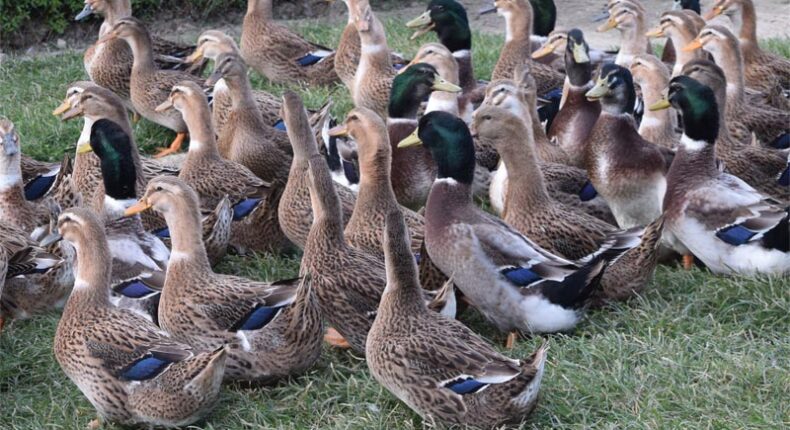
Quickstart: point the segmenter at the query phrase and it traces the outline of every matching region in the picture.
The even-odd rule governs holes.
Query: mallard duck
[[[532,61],[531,54],[533,49],[531,40],[533,19],[533,10],[528,0],[498,0],[494,2],[494,8],[483,12],[496,12],[504,17],[506,22],[506,40],[492,74],[491,80],[512,78],[517,67],[527,64],[531,67],[537,86],[538,94],[545,94],[562,86],[564,77],[548,65]]]
[[[129,17],[118,20],[115,24],[97,43],[101,43],[121,39],[130,46],[134,59],[130,81],[130,87],[131,101],[135,111],[148,120],[175,131],[177,135],[170,147],[159,152],[158,157],[176,153],[184,143],[187,133],[187,126],[177,113],[157,112],[156,107],[165,101],[172,87],[182,81],[187,81],[202,84],[203,79],[184,72],[158,69],[153,60],[152,41],[149,33],[141,21]]]
[[[550,33],[543,44],[537,50],[533,51],[531,55],[533,60],[541,60],[553,54],[558,54],[556,60],[552,60],[552,64],[558,61],[559,63],[555,68],[565,72],[564,52],[567,46],[568,34],[568,30],[558,29]],[[614,62],[616,55],[608,52],[599,50],[592,48],[588,48],[588,54],[593,64],[601,64],[609,62]]]
[[[166,270],[170,252],[161,240],[154,235],[145,231],[140,216],[124,217],[124,210],[136,203],[138,196],[137,170],[139,162],[135,156],[136,152],[133,141],[122,126],[107,119],[99,119],[92,126],[89,148],[99,158],[103,183],[97,192],[101,197],[101,206],[95,208],[104,221],[108,245],[112,256],[111,302],[117,306],[131,309],[155,322],[160,293],[164,285]]]
[[[301,276],[312,274],[313,285],[325,318],[350,347],[359,352],[364,352],[366,338],[385,284],[384,264],[379,257],[349,246],[344,237],[344,227],[341,203],[325,160],[320,153],[309,129],[307,114],[301,101],[295,93],[289,91],[284,94],[284,111],[288,132],[293,137],[295,155],[288,186],[294,177],[299,162],[307,172],[299,174],[301,181],[306,184],[311,204],[312,222],[305,244],[300,272]],[[304,199],[309,198],[303,192],[299,194]]]
[[[610,8],[608,21],[599,27],[598,31],[605,32],[616,28],[621,33],[621,41],[619,50],[614,63],[624,67],[629,67],[635,55],[646,54],[653,54],[649,41],[646,35],[645,12],[644,8],[636,2],[622,1]]]
[[[758,139],[765,144],[770,145],[790,131],[790,112],[784,107],[777,107],[760,102],[763,98],[747,98],[745,84],[744,65],[738,39],[726,28],[722,26],[709,24],[701,30],[697,38],[683,49],[693,50],[702,48],[711,53],[714,60],[723,70],[727,79],[728,104],[733,108],[737,118],[756,134]],[[758,87],[753,87],[764,95],[775,92],[771,85]]]
[[[232,37],[219,30],[206,30],[199,36],[195,50],[185,61],[196,64],[205,58],[215,62],[221,54],[241,54],[239,49]],[[222,133],[230,111],[232,107],[232,100],[229,89],[223,77],[214,83],[212,93],[212,121],[218,134]],[[281,120],[279,113],[282,105],[280,98],[261,90],[252,90],[252,94],[265,124],[273,126]]]
[[[690,51],[681,49],[693,41],[705,23],[698,15],[684,11],[673,10],[662,13],[660,18],[659,25],[647,32],[646,36],[653,38],[662,37],[667,37],[672,46],[679,47],[675,51],[675,56],[671,76],[676,76],[680,74],[682,69],[686,63],[693,60],[704,56],[702,51]]]
[[[422,45],[413,59],[406,67],[410,67],[415,64],[422,63],[430,65],[436,69],[438,74],[446,81],[454,85],[460,84],[458,63],[452,53],[443,45],[439,43],[427,43]],[[439,110],[451,113],[462,118],[467,122],[471,121],[471,116],[474,108],[468,94],[463,94],[462,89],[461,92],[451,91],[435,91],[430,94],[424,113]],[[400,73],[404,73],[406,69],[401,69]]]
[[[745,140],[738,139],[730,130],[727,111],[728,107],[726,93],[727,84],[724,73],[716,64],[706,60],[694,60],[684,67],[682,74],[690,77],[711,88],[715,94],[719,115],[719,131],[715,149],[716,156],[724,165],[725,172],[730,173],[745,181],[762,193],[769,195],[781,201],[790,200],[787,185],[783,186],[775,180],[777,176],[785,166],[785,158],[780,151],[752,144],[751,139]]]
[[[269,182],[278,181],[286,181],[291,160],[290,153],[292,149],[286,133],[267,125],[259,114],[247,74],[247,68],[241,57],[234,53],[217,56],[215,63],[215,71],[207,81],[209,86],[220,79],[224,80],[232,103],[229,109],[223,129],[218,134],[218,148],[221,155],[225,158],[242,164],[262,179]]]
[[[307,41],[286,27],[273,21],[272,0],[248,0],[246,13],[244,17],[241,38],[241,53],[248,65],[274,83],[302,83],[312,85],[330,85],[338,81],[338,77],[334,70],[334,52],[330,49]]]
[[[367,2],[361,2],[351,9],[351,13],[359,35],[361,44],[361,54],[354,80],[352,98],[356,107],[364,107],[372,110],[379,114],[382,118],[386,118],[393,78],[396,74],[396,70],[391,67],[390,53],[383,25],[375,15]]]
[[[639,226],[645,226],[660,216],[662,202],[666,188],[666,172],[671,161],[672,152],[644,139],[637,132],[632,115],[635,103],[635,93],[632,77],[629,70],[615,64],[607,64],[602,67],[596,85],[584,95],[590,99],[601,100],[602,111],[585,142],[585,167],[595,188],[607,201],[620,228],[626,229]]]
[[[431,0],[425,12],[418,17],[406,23],[406,27],[416,29],[410,39],[414,39],[432,31],[436,32],[441,43],[451,51],[458,64],[459,70],[459,84],[463,90],[463,94],[469,97],[473,103],[478,103],[483,97],[484,86],[480,88],[474,74],[471,51],[472,47],[472,36],[466,11],[463,6],[454,0]]]
[[[128,216],[150,209],[160,212],[166,219],[171,231],[174,258],[168,263],[167,276],[159,309],[159,325],[175,338],[201,349],[210,350],[228,345],[225,379],[253,382],[268,382],[307,370],[317,361],[321,353],[322,325],[318,302],[314,294],[308,273],[305,278],[271,283],[257,282],[236,276],[215,274],[210,267],[201,238],[197,233],[200,227],[198,196],[187,184],[176,178],[160,177],[151,182],[139,202],[125,211]]]
[[[420,119],[417,138],[404,141],[398,145],[405,146],[422,143],[428,147],[437,163],[439,173],[427,202],[425,235],[428,253],[433,261],[456,285],[476,308],[501,331],[513,333],[518,330],[531,333],[560,331],[572,329],[582,317],[579,309],[598,284],[598,279],[606,266],[606,259],[615,258],[619,253],[603,253],[581,266],[546,251],[502,221],[474,205],[471,195],[471,187],[474,171],[474,144],[468,129],[462,120],[443,112],[431,112]],[[510,345],[516,339],[511,335],[508,339]]]
[[[787,208],[778,205],[735,176],[720,171],[715,160],[715,146],[719,128],[719,115],[715,95],[711,89],[686,76],[678,76],[670,81],[668,98],[653,105],[650,109],[660,109],[672,106],[681,113],[684,129],[677,155],[669,171],[666,197],[664,203],[667,240],[686,255],[692,254],[703,262],[713,273],[728,274],[770,273],[782,275],[790,274],[790,215]]]
[[[589,48],[580,29],[572,29],[568,33],[565,55],[565,60],[568,85],[567,95],[561,108],[554,119],[548,131],[548,137],[559,145],[570,158],[570,165],[577,167],[584,167],[584,142],[595,124],[601,112],[601,104],[596,100],[590,100],[584,95],[593,87],[592,74],[592,64],[589,54]]]
[[[114,92],[124,100],[127,107],[131,108],[130,78],[133,65],[133,55],[129,47],[120,40],[106,40],[102,42],[97,42],[86,49],[83,59],[85,70],[93,82]],[[98,35],[100,39],[108,33],[120,19],[132,17],[131,1],[127,0],[86,0],[84,9],[75,17],[75,21],[81,21],[94,14],[102,15],[103,19]],[[189,65],[182,60],[194,49],[195,46],[185,45],[152,36],[152,56],[158,68],[165,69],[185,70]]]
[[[99,420],[108,420],[123,425],[141,425],[174,427],[190,425],[210,412],[217,400],[225,367],[226,347],[204,352],[173,339],[153,323],[131,311],[111,306],[108,293],[110,284],[112,259],[101,221],[87,209],[70,209],[58,218],[58,230],[77,250],[77,277],[74,290],[69,298],[55,333],[54,352],[60,367],[97,410],[98,419],[90,425],[94,428],[100,425]]]
[[[644,104],[651,105],[662,98],[664,89],[666,88],[670,78],[670,74],[666,65],[655,56],[642,54],[634,56],[629,69],[636,84],[640,87]],[[675,131],[676,127],[676,117],[667,110],[661,111],[648,111],[643,113],[637,132],[646,140],[670,149],[675,147],[679,139]]]
[[[754,86],[753,83],[763,80],[771,81],[775,79],[785,89],[790,88],[790,60],[760,48],[757,37],[757,16],[753,0],[716,0],[711,10],[705,15],[705,19],[709,20],[720,14],[730,15],[736,22],[740,22],[738,34],[745,67],[744,73],[748,84]]]
[[[410,253],[408,235],[403,219],[397,211],[392,211],[386,218],[385,248],[387,275],[387,284],[374,322],[367,340],[366,357],[371,373],[377,381],[426,420],[429,425],[456,424],[487,428],[497,427],[503,424],[520,422],[535,408],[546,361],[546,344],[522,361],[510,359],[502,355],[462,323],[430,312],[423,304],[415,264]]]
[[[52,243],[48,238],[53,234],[54,220],[61,208],[51,199],[45,199],[33,202],[26,200],[24,196],[20,162],[21,152],[21,142],[14,124],[4,117],[0,117],[0,138],[2,142],[0,153],[0,217],[0,223],[18,229],[31,237],[34,242],[43,243],[47,252],[63,261],[57,267],[44,273],[10,279],[6,281],[0,305],[0,327],[6,318],[27,318],[34,314],[63,306],[73,284],[73,250],[69,245],[62,243]]]
[[[233,161],[222,158],[219,152],[210,119],[210,112],[206,97],[201,88],[193,82],[187,81],[174,86],[168,99],[155,109],[159,111],[174,110],[182,114],[191,136],[191,140],[187,157],[178,177],[191,186],[199,195],[202,208],[213,208],[227,195],[233,206],[233,216],[234,222],[231,227],[231,245],[240,253],[251,251],[291,251],[291,245],[280,228],[277,218],[277,207],[280,191],[272,188],[272,184],[259,178],[246,167]],[[248,234],[252,230],[256,234]]]

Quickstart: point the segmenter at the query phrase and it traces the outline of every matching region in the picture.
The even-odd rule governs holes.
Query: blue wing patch
[[[236,221],[240,220],[249,215],[257,206],[261,200],[260,198],[250,198],[242,201],[233,206],[233,220]]]
[[[152,233],[156,236],[160,238],[170,238],[170,232],[168,227],[164,227],[154,230]]]
[[[580,200],[585,202],[594,199],[598,194],[592,183],[588,180],[584,185],[579,193]]]
[[[238,331],[257,330],[262,328],[272,321],[277,314],[284,308],[282,307],[270,307],[259,305],[251,311],[231,327],[230,331]]]
[[[509,281],[517,286],[524,287],[528,286],[542,279],[540,275],[527,268],[517,267],[500,270],[501,272],[507,279]]]
[[[472,378],[460,379],[458,379],[450,382],[445,385],[446,388],[449,388],[456,393],[462,395],[475,393],[479,391],[489,385],[478,381]]]
[[[421,260],[421,255],[419,252],[414,254],[415,262],[418,264],[420,264]]]
[[[150,354],[134,362],[122,371],[121,375],[124,379],[138,381],[148,380],[157,376],[165,370],[172,362],[165,359],[156,357]]]
[[[279,119],[273,126],[275,129],[283,131],[287,131],[286,125],[283,119]]]
[[[790,148],[790,133],[784,133],[771,142],[769,146],[778,149],[786,149]]]
[[[350,184],[355,184],[359,183],[360,178],[358,172],[357,174],[356,168],[354,164],[343,159],[341,159],[344,175]]]
[[[299,65],[303,67],[309,66],[315,64],[319,62],[325,58],[325,56],[321,56],[310,53],[296,60]]]
[[[736,246],[742,245],[748,242],[756,233],[740,225],[733,225],[720,230],[716,232],[716,236],[721,240],[731,245]]]
[[[36,200],[42,197],[50,190],[56,179],[56,174],[51,176],[39,176],[25,185],[24,188],[25,199],[29,201]]]
[[[781,173],[777,181],[779,185],[787,187],[790,186],[790,165],[789,163],[785,170]]]
[[[113,288],[114,292],[129,298],[135,298],[135,299],[154,294],[159,292],[150,288],[142,282],[138,280],[131,281],[125,282]]]

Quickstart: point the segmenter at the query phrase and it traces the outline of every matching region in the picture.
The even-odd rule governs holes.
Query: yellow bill
[[[454,93],[462,92],[462,88],[444,79],[436,73],[434,76],[434,83],[432,89],[436,91],[442,91]]]
[[[348,129],[346,125],[347,124],[341,124],[337,126],[332,128],[328,131],[329,136],[332,137],[348,137]]]
[[[594,87],[588,91],[584,96],[591,100],[596,100],[608,94],[609,89],[606,83],[606,79],[599,79]]]
[[[646,33],[645,32],[645,36],[653,38],[662,37],[666,36],[665,35],[662,27],[659,26],[652,29]]]
[[[52,113],[54,116],[58,116],[69,110],[71,108],[71,104],[69,100],[70,99],[65,99]]]
[[[671,107],[671,104],[665,97],[657,102],[649,106],[648,109],[651,111],[655,111],[667,109]]]
[[[146,199],[142,199],[124,211],[124,217],[128,217],[136,215],[151,209],[152,205],[149,204]]]
[[[76,153],[79,154],[83,154],[88,153],[93,151],[93,150],[89,143],[79,143],[76,149]]]
[[[599,32],[606,32],[612,29],[616,28],[617,24],[616,20],[612,17],[610,17],[607,21],[607,22],[598,27],[597,30]]]
[[[159,105],[155,108],[155,112],[160,113],[161,113],[173,108],[172,100],[168,99],[167,100]]]
[[[703,47],[703,44],[700,38],[697,38],[691,42],[684,47],[683,46],[683,51],[687,52],[691,52],[701,48]]]
[[[422,142],[418,135],[419,129],[417,129],[411,134],[402,140],[398,144],[398,148],[405,148],[415,146],[422,145]]]

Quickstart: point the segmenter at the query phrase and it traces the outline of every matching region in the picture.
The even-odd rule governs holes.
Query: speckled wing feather
[[[283,281],[273,284],[252,281],[248,279],[232,276],[215,275],[210,281],[211,285],[207,287],[205,304],[199,306],[199,312],[207,319],[215,322],[216,326],[223,329],[230,329],[249,313],[252,309],[259,305],[270,307],[287,306],[295,301],[300,279]],[[221,297],[221,301],[217,301],[217,293]]]
[[[225,160],[221,160],[203,167],[196,172],[189,173],[188,178],[183,178],[197,191],[200,197],[202,207],[214,208],[224,196],[228,196],[232,205],[247,198],[258,197],[265,197],[270,185],[242,166]]]

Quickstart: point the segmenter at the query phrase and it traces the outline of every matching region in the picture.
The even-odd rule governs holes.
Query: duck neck
[[[529,42],[532,31],[532,10],[529,6],[520,13],[514,13],[511,11],[503,11],[502,14],[504,16],[506,24],[506,42]]]
[[[5,196],[18,194],[22,195],[23,182],[20,159],[18,154],[10,157],[4,158],[0,160],[0,194]]]
[[[244,110],[257,109],[257,103],[253,94],[251,85],[247,76],[245,75],[235,75],[224,77],[226,83],[232,100],[232,105],[234,110]]]
[[[619,59],[622,53],[624,56],[633,57],[633,56],[647,53],[648,39],[646,35],[644,20],[639,16],[635,21],[635,25],[632,27],[628,27],[621,30],[621,48],[618,54]]]
[[[360,165],[360,176],[359,191],[357,199],[357,205],[365,204],[369,202],[386,202],[388,206],[394,206],[397,201],[390,181],[391,169],[391,150],[387,134],[377,136],[376,141],[368,142],[358,141]],[[360,139],[372,140],[366,136]]]
[[[673,46],[678,47],[684,47],[693,41],[696,36],[687,28],[672,27],[666,31],[667,35],[672,42]],[[675,62],[673,66],[672,77],[680,75],[685,64],[695,59],[699,56],[699,51],[686,51],[682,49],[675,49]]]
[[[537,104],[536,93],[526,95],[526,101],[527,105],[526,108],[529,113],[529,118],[536,145],[550,144],[544,128],[541,122],[537,108]]]
[[[517,207],[532,207],[548,203],[549,199],[545,186],[543,176],[537,164],[537,159],[533,148],[534,142],[527,138],[528,143],[511,143],[503,145],[502,158],[508,173],[508,182],[507,201]],[[525,136],[529,135],[529,130],[524,126],[518,136]]]
[[[674,137],[675,129],[674,112],[670,109],[666,109],[654,111],[649,109],[645,109],[638,131],[641,136],[661,136],[669,138]],[[660,100],[663,96],[663,89],[668,87],[669,77],[656,75],[638,82],[642,90],[642,96],[645,106],[649,106]]]
[[[750,0],[742,0],[739,2],[740,8],[740,16],[741,24],[739,32],[739,39],[744,42],[748,42],[750,47],[757,47],[757,27],[756,23],[757,19],[755,8],[753,2]]]
[[[373,16],[369,31],[359,32],[361,47],[361,51],[360,62],[358,70],[366,70],[366,68],[374,68],[378,70],[391,70],[391,57],[383,27],[379,19]]]
[[[109,2],[109,7],[104,13],[104,22],[108,24],[111,28],[118,20],[132,16],[132,12],[131,5],[129,0],[118,0]]]
[[[341,208],[339,198],[334,187],[331,176],[325,159],[317,151],[309,159],[308,168],[311,172],[312,182],[309,187],[313,217],[313,224],[308,235],[308,243],[314,243],[324,247],[334,247],[344,243],[343,225]]]
[[[139,73],[144,72],[153,72],[156,68],[154,61],[152,46],[152,42],[150,36],[147,32],[138,32],[125,39],[129,45],[133,54],[133,72]]]
[[[248,0],[247,11],[247,16],[254,16],[268,20],[273,20],[273,13],[272,0]]]
[[[667,176],[667,190],[664,202],[665,209],[671,200],[682,198],[686,190],[719,174],[715,159],[715,146],[694,140],[683,134],[681,140]]]
[[[84,306],[88,305],[92,307],[107,307],[111,306],[110,302],[109,291],[111,280],[111,253],[103,229],[97,228],[90,231],[73,244],[76,252],[75,283],[65,313],[76,304]]]
[[[211,124],[209,108],[206,102],[194,103],[182,112],[183,118],[188,130],[190,138],[188,153],[188,158],[197,157],[219,158],[220,156],[213,128]]]
[[[731,105],[739,105],[745,101],[745,84],[743,58],[740,49],[716,49],[713,54],[715,62],[721,67],[725,75],[727,84],[726,89],[728,103]]]
[[[210,267],[209,261],[201,235],[202,228],[199,216],[200,212],[196,202],[184,202],[174,203],[172,208],[163,215],[170,230],[172,245],[169,265],[188,265],[196,269],[206,269]],[[172,271],[168,270],[168,274]]]

